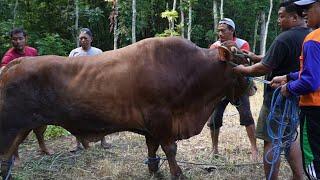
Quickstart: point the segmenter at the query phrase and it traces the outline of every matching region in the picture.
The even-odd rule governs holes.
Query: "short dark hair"
[[[284,0],[284,1],[280,3],[280,8],[283,7],[284,7],[287,13],[294,14],[296,13],[298,16],[303,17],[303,8],[300,7],[293,3],[298,0]]]
[[[88,28],[82,28],[81,30],[80,28],[80,33],[83,33],[88,34],[91,38],[93,35],[90,29]]]
[[[11,38],[14,34],[23,33],[23,36],[26,37],[27,35],[26,31],[22,28],[15,28],[11,30],[9,34]]]

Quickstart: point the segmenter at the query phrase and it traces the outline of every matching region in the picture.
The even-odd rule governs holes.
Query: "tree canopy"
[[[114,9],[112,2],[104,0],[58,0],[52,1],[30,0],[1,0],[0,5],[0,52],[1,58],[10,46],[10,39],[8,35],[9,31],[14,27],[22,27],[28,32],[28,44],[38,49],[41,55],[51,54],[66,55],[76,46],[77,30],[82,27],[87,27],[91,29],[94,35],[93,46],[97,47],[105,51],[113,49],[113,37],[111,16]],[[267,14],[269,10],[269,0],[233,0],[231,1],[224,1],[223,8],[224,17],[228,17],[235,20],[237,36],[247,40],[252,47],[254,43],[256,21],[261,25],[261,14]],[[207,47],[215,41],[216,37],[214,31],[213,8],[213,0],[182,0],[177,2],[177,11],[179,15],[174,22],[179,29],[181,8],[184,12],[186,28],[188,20],[188,6],[192,3],[192,14],[191,41],[202,47]],[[163,33],[169,26],[168,19],[161,17],[162,13],[171,11],[174,0],[138,0],[136,3],[136,39],[137,41]],[[132,43],[132,0],[118,0],[118,22],[117,26],[118,30],[118,46],[123,47]],[[277,12],[280,1],[275,1],[270,23],[269,28],[267,44],[271,42],[280,31],[277,25]],[[259,43],[260,27],[257,32],[257,47]],[[78,27],[74,26],[78,12]],[[222,1],[216,1],[219,8]]]

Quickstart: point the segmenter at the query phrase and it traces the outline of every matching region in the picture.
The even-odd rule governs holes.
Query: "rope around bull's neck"
[[[272,141],[272,148],[266,153],[264,158],[267,163],[271,165],[271,169],[269,173],[268,178],[270,180],[274,171],[274,169],[283,149],[285,152],[286,158],[288,158],[289,151],[292,143],[296,140],[297,135],[296,130],[299,124],[299,120],[298,111],[299,111],[298,104],[298,98],[295,96],[290,96],[286,98],[281,95],[280,91],[282,87],[278,87],[274,92],[271,103],[270,112],[267,119],[267,130],[268,134]],[[276,124],[276,130],[272,129]],[[277,114],[280,110],[281,114]],[[270,161],[268,157],[272,157]]]

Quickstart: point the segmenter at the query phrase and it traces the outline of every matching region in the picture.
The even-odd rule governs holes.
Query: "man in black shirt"
[[[251,53],[252,57],[257,60],[255,61],[262,60],[258,63],[247,67],[241,65],[234,68],[234,71],[249,76],[257,76],[266,75],[266,80],[272,80],[273,77],[287,74],[299,70],[299,58],[303,41],[305,37],[310,31],[306,26],[305,22],[302,16],[302,10],[293,4],[294,1],[281,3],[278,13],[278,22],[283,32],[279,35],[275,39],[264,57],[258,56]],[[266,161],[265,156],[271,149],[272,147],[271,139],[267,131],[267,125],[266,120],[270,110],[271,101],[274,89],[265,84],[264,93],[264,98],[257,125],[256,132],[257,138],[264,140],[264,168],[266,177],[271,177],[271,179],[277,179],[279,170],[280,160],[276,163],[273,173],[269,176],[271,169],[271,165]],[[287,158],[293,173],[293,179],[303,179],[303,173],[301,153],[299,146],[299,141],[294,141],[291,146]],[[268,160],[273,157],[271,153],[271,157],[267,156]]]

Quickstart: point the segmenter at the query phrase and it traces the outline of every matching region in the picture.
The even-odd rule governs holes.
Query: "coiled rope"
[[[280,156],[283,149],[287,159],[292,142],[294,142],[297,136],[297,127],[299,124],[299,117],[298,98],[295,96],[283,97],[280,92],[281,86],[274,91],[272,98],[270,112],[267,119],[267,130],[268,134],[272,141],[272,148],[266,153],[265,158],[266,162],[271,165],[271,169],[269,173],[268,179],[270,180],[277,162],[278,162]],[[269,160],[268,157],[273,157]]]

